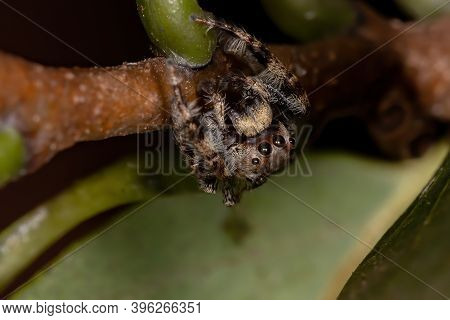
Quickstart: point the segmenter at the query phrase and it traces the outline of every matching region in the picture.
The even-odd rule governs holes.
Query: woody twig
[[[366,123],[374,140],[384,153],[392,157],[403,158],[420,154],[448,123],[450,119],[450,62],[448,58],[450,51],[450,17],[445,17],[413,26],[399,22],[387,21],[369,14],[366,23],[350,35],[340,36],[304,46],[294,45],[282,45],[270,46],[274,53],[301,78],[312,104],[310,121],[319,129],[335,117],[356,116]],[[169,110],[172,93],[167,81],[164,58],[155,58],[135,63],[108,68],[57,68],[45,67],[5,53],[0,53],[0,126],[13,128],[21,134],[25,141],[27,153],[26,172],[35,170],[51,159],[54,155],[78,142],[136,133],[137,129],[156,130],[170,121]],[[233,66],[233,59],[217,51],[211,64],[204,68],[196,70],[187,70],[182,73],[184,93],[191,98],[195,98],[197,84],[203,79],[224,74]]]

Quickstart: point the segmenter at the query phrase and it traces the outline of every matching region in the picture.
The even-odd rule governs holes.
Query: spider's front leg
[[[231,33],[234,37],[234,41],[231,39],[226,39],[225,44],[225,51],[245,58],[247,49],[250,49],[253,53],[258,62],[264,66],[268,66],[269,64],[278,60],[263,43],[242,29],[228,23],[209,18],[194,16],[193,20],[199,23],[207,25],[210,28],[216,28]]]
[[[200,189],[208,193],[215,193],[217,189],[217,180],[214,174],[214,165],[211,159],[215,156],[213,146],[205,139],[203,131],[206,128],[202,128],[200,124],[200,109],[196,102],[188,104],[185,102],[181,92],[180,84],[181,80],[176,76],[175,67],[170,61],[167,64],[170,84],[173,90],[173,100],[171,108],[171,115],[174,135],[181,151],[197,177]]]
[[[173,94],[173,100],[171,104],[171,116],[173,132],[182,152],[187,155],[197,150],[195,146],[199,131],[198,122],[195,120],[198,118],[200,111],[196,103],[187,104],[183,98],[180,86],[181,80],[176,73],[175,66],[169,59],[167,62],[167,67],[170,85],[171,85]],[[193,158],[194,154],[190,157]]]

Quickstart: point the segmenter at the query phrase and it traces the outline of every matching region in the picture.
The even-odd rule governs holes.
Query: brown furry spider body
[[[226,54],[232,55],[244,62],[251,69],[250,75],[233,73],[221,78],[210,80],[201,84],[198,91],[200,101],[187,103],[183,99],[175,71],[175,67],[169,63],[172,84],[175,98],[171,108],[174,134],[182,152],[197,176],[200,188],[207,193],[215,193],[221,180],[225,205],[231,206],[238,202],[243,190],[256,188],[264,183],[270,174],[283,168],[289,161],[295,146],[295,122],[305,114],[309,104],[307,97],[297,78],[259,41],[244,31],[232,25],[206,18],[193,17],[194,21],[221,30],[219,45]]]

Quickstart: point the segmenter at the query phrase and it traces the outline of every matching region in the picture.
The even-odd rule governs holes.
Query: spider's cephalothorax
[[[304,115],[309,105],[307,97],[296,76],[289,71],[261,42],[237,27],[207,18],[193,17],[195,21],[221,30],[219,45],[226,54],[233,55],[247,64],[251,74],[233,72],[225,76],[202,83],[198,92],[200,100],[190,103],[185,103],[179,85],[174,65],[168,64],[175,98],[171,108],[174,134],[182,152],[187,159],[197,178],[201,189],[209,193],[215,193],[220,180],[225,204],[231,206],[238,202],[243,190],[256,188],[264,183],[270,174],[281,169],[289,162],[295,146],[295,121]]]

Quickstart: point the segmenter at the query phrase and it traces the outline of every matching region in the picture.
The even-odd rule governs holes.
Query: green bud
[[[173,58],[177,63],[191,67],[200,67],[209,63],[216,45],[216,38],[214,32],[208,32],[206,27],[191,20],[192,15],[204,16],[205,14],[200,7],[196,0],[136,0],[140,17],[149,36],[153,43],[165,54],[169,57]]]

